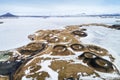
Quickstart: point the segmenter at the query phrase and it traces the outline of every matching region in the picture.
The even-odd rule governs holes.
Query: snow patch
[[[38,72],[42,71],[49,72],[47,73],[51,76],[48,78],[45,79],[47,80],[58,80],[58,73],[54,71],[50,68],[49,69],[49,65],[51,65],[52,60],[47,60],[45,61],[41,61],[40,65],[41,67],[41,68]]]

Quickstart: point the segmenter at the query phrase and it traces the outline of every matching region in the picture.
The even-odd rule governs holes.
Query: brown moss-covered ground
[[[60,60],[56,60],[54,61],[53,61],[49,67],[58,72],[59,76],[58,75],[59,80],[63,80],[64,78],[68,78],[72,77],[76,78],[76,79],[80,77],[78,74],[79,73],[85,73],[88,75],[86,76],[94,74],[97,75],[94,77],[99,77],[99,75],[93,71],[95,70],[91,68],[81,64],[74,64],[66,61]],[[84,74],[83,76],[85,76]]]
[[[1,76],[0,75],[0,80],[9,80],[9,77],[7,76],[3,76],[5,77]]]

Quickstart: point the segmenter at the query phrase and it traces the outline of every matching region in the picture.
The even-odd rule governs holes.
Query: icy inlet
[[[99,31],[95,31],[90,30],[92,26],[95,30],[103,29],[101,28],[112,30],[118,30],[118,28],[112,27],[113,25],[98,24],[94,23],[95,24],[88,24],[74,25],[66,26],[65,28],[57,29],[43,29],[39,30],[32,34],[27,37],[31,40],[31,42],[24,46],[9,50],[0,52],[2,56],[0,63],[1,67],[0,66],[0,71],[1,79],[4,78],[9,78],[9,80],[71,80],[78,79],[89,80],[87,79],[94,80],[98,80],[109,79],[113,80],[116,79],[120,80],[120,74],[119,69],[120,71],[120,66],[118,62],[120,61],[118,57],[117,59],[117,54],[111,50],[106,48],[108,45],[101,44],[101,40],[99,40],[99,36],[103,38],[103,33],[99,33]],[[92,33],[95,32],[95,37]],[[3,67],[7,65],[10,65],[6,67]],[[5,58],[5,59],[2,58],[6,57]]]

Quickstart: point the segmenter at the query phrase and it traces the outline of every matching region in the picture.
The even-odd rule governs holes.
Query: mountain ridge
[[[78,14],[68,15],[70,14],[66,15],[15,15],[9,12],[7,13],[6,13],[2,15],[0,15],[0,17],[42,17],[46,18],[51,17],[85,17],[83,16],[87,17],[91,16],[89,17],[93,17],[97,16],[95,17],[100,16],[98,17],[107,16],[120,16],[120,13],[118,13],[110,14],[112,13],[108,14],[89,14],[83,13],[85,14],[81,13],[83,14]]]

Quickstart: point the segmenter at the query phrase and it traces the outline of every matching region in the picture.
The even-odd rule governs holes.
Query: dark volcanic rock
[[[9,61],[11,62],[8,61],[6,62],[0,62],[0,75],[4,75],[7,76],[5,75],[9,76],[9,80],[13,80],[13,75],[18,68],[22,65],[23,61]]]
[[[120,30],[120,24],[116,24],[116,25],[109,26],[110,28],[114,28],[115,29]]]
[[[17,70],[17,69],[22,63],[22,61],[18,62],[19,61],[12,61],[10,62],[0,62],[0,75],[8,75],[12,73]]]

